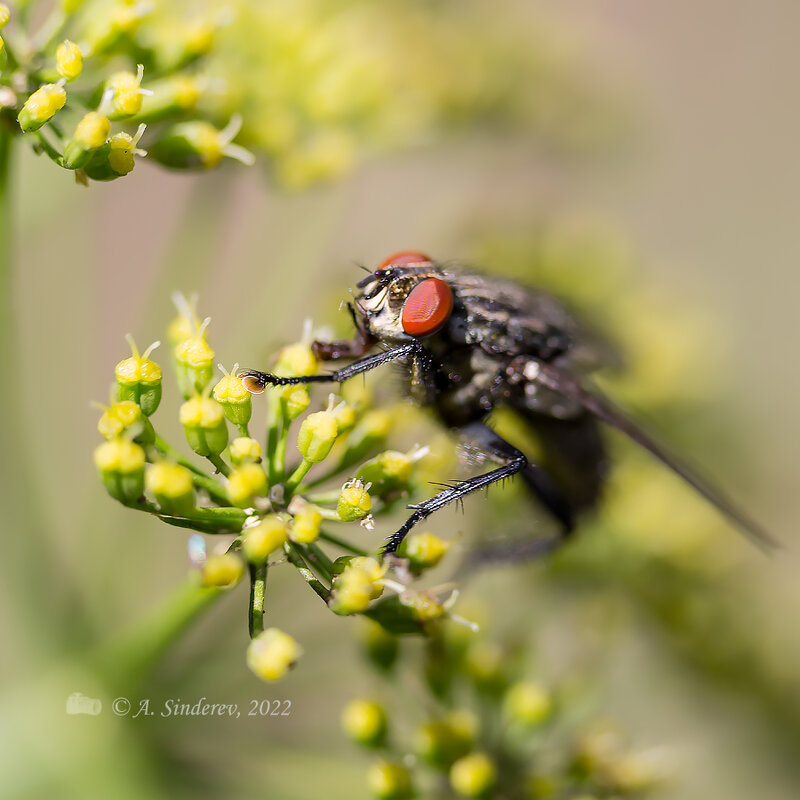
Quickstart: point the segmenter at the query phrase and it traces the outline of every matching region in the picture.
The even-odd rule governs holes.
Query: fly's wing
[[[585,374],[601,367],[621,367],[621,358],[613,345],[596,332],[578,321],[562,302],[546,292],[527,288],[503,279],[453,270],[445,272],[445,276],[452,287],[460,313],[453,314],[449,330],[450,338],[456,343],[479,346],[491,355],[503,354],[509,357],[529,356],[546,361],[566,361],[574,371]]]
[[[538,380],[552,390],[580,406],[598,419],[620,431],[649,452],[666,466],[678,475],[714,506],[744,534],[763,550],[770,551],[780,548],[780,543],[733,503],[722,491],[707,481],[648,434],[612,403],[596,391],[588,391],[574,376],[554,365],[541,365]]]

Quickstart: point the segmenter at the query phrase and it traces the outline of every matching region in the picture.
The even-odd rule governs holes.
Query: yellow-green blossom
[[[80,47],[73,42],[66,40],[58,46],[56,53],[56,68],[60,77],[68,81],[72,81],[80,75],[83,67],[83,56]]]
[[[280,680],[297,661],[302,654],[302,648],[292,637],[276,628],[268,628],[253,639],[250,644],[247,651],[247,663],[252,672],[263,680],[270,682]]]
[[[18,116],[19,125],[24,132],[36,131],[52,118],[66,104],[66,93],[62,82],[54,84],[46,84],[34,92],[26,101]]]

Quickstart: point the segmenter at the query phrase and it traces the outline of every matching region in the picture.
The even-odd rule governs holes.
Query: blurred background
[[[90,456],[98,441],[92,400],[106,402],[115,364],[127,355],[124,334],[132,332],[140,346],[164,337],[174,290],[200,293],[200,316],[212,316],[211,339],[221,363],[263,366],[273,350],[299,337],[305,317],[347,331],[339,304],[358,278],[358,264],[374,265],[396,249],[414,248],[556,289],[620,341],[631,370],[608,384],[676,448],[704,467],[789,547],[767,560],[663,471],[615,440],[620,457],[605,511],[551,562],[488,571],[466,587],[464,605],[532,648],[542,674],[554,680],[570,674],[592,686],[583,702],[615,721],[641,746],[665,748],[675,772],[661,797],[796,798],[800,789],[800,590],[793,546],[797,511],[797,281],[800,162],[793,155],[800,128],[796,94],[800,8],[788,0],[644,4],[632,0],[504,2],[466,4],[385,4],[360,28],[363,3],[325,4],[306,4],[293,49],[259,62],[258,2],[223,32],[219,60],[239,73],[245,142],[258,156],[253,168],[231,162],[206,175],[171,173],[143,159],[126,179],[85,187],[21,146],[14,162],[14,298],[18,365],[2,391],[23,400],[18,416],[3,423],[23,432],[23,450],[2,461],[4,484],[24,469],[34,478],[34,502],[4,497],[0,629],[5,645],[0,663],[0,795],[17,798],[70,797],[366,797],[364,759],[338,733],[339,708],[369,680],[356,653],[358,620],[332,618],[291,573],[270,575],[268,618],[303,642],[306,654],[298,669],[274,687],[259,682],[244,666],[246,588],[233,591],[181,638],[139,691],[142,697],[247,703],[250,698],[291,699],[291,717],[232,720],[66,716],[66,697],[77,690],[110,704],[114,691],[78,666],[81,654],[151,613],[188,572],[186,533],[124,509],[104,494]],[[369,32],[392,32],[386,47],[409,46],[408,67],[400,59],[364,109],[335,121],[354,157],[340,172],[311,169],[264,135],[262,91],[279,68],[293,75],[293,53],[312,50],[333,22],[344,53]],[[444,510],[428,527],[466,540],[525,513],[514,490],[468,501],[467,516]],[[160,422],[178,442],[177,399],[166,390]],[[353,86],[375,73],[368,62],[353,65]]]

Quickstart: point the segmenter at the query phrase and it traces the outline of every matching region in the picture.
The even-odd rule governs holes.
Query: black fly
[[[663,448],[589,384],[586,376],[608,360],[608,356],[552,296],[503,280],[443,266],[417,251],[395,253],[356,285],[360,291],[350,309],[357,332],[352,340],[314,343],[315,353],[323,360],[355,359],[351,364],[326,374],[289,378],[248,370],[239,374],[250,391],[261,392],[265,386],[318,382],[340,382],[391,361],[402,364],[407,394],[419,404],[434,408],[444,424],[458,431],[471,445],[500,465],[496,469],[452,485],[414,507],[410,518],[385,542],[384,554],[394,553],[412,527],[440,508],[490,484],[518,474],[559,525],[559,536],[516,547],[511,555],[522,558],[547,552],[565,540],[574,529],[578,516],[597,505],[608,469],[600,422],[616,428],[650,452],[719,509],[735,525],[763,548],[773,549],[778,543],[720,492]],[[542,463],[534,463],[485,424],[490,411],[500,405],[512,408],[533,428],[542,447]],[[369,349],[381,348],[370,356]]]

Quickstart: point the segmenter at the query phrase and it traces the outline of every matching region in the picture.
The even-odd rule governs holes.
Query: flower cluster
[[[148,155],[168,167],[205,169],[216,166],[225,155],[252,164],[253,155],[233,141],[241,127],[241,118],[232,113],[225,121],[211,91],[215,78],[206,66],[220,28],[227,22],[225,14],[205,14],[168,28],[155,10],[157,4],[136,0],[57,0],[42,21],[28,2],[12,13],[6,6],[0,6],[0,28],[9,23],[5,39],[0,41],[0,117],[16,120],[15,130],[39,152],[44,153],[62,168],[73,171],[80,182],[114,180],[133,171],[136,156]],[[140,147],[146,135],[147,150]],[[40,22],[35,28],[30,24],[35,18]]]
[[[519,647],[503,647],[485,636],[468,633],[462,626],[442,625],[425,642],[421,670],[427,701],[415,706],[426,714],[418,719],[411,735],[406,734],[408,704],[399,706],[395,715],[376,697],[353,698],[342,710],[341,724],[346,736],[377,756],[368,773],[368,785],[379,800],[405,800],[437,790],[436,796],[533,800],[537,798],[600,798],[641,796],[663,778],[663,767],[653,753],[632,753],[624,747],[618,734],[609,725],[576,723],[576,717],[585,717],[566,687],[550,686],[531,676],[529,660]],[[403,646],[399,639],[378,625],[369,625],[364,636],[364,653],[373,667],[389,680],[387,696],[396,698],[394,669]]]
[[[178,414],[190,449],[210,465],[211,472],[180,453],[158,434],[151,420],[162,402],[162,369],[150,358],[159,342],[140,353],[130,336],[131,356],[116,364],[114,397],[100,418],[98,429],[106,441],[95,450],[95,460],[102,482],[111,496],[128,507],[154,515],[169,524],[197,532],[190,540],[190,557],[197,568],[198,584],[211,590],[232,588],[248,573],[251,587],[249,622],[253,640],[247,661],[252,670],[267,681],[279,678],[294,664],[302,651],[294,639],[274,628],[264,629],[264,597],[268,567],[288,562],[336,615],[364,614],[380,621],[389,630],[426,633],[449,614],[455,596],[450,592],[410,588],[411,581],[439,563],[449,546],[431,533],[420,532],[408,537],[402,556],[383,563],[368,553],[378,551],[373,519],[409,497],[419,484],[431,449],[415,447],[408,452],[386,449],[390,412],[369,406],[363,398],[346,400],[331,394],[324,409],[308,413],[312,398],[303,384],[266,392],[266,434],[264,446],[251,435],[253,396],[234,370],[214,379],[215,354],[207,338],[209,320],[200,321],[184,298],[176,298],[182,313],[167,330],[177,385],[183,401]],[[289,376],[315,374],[319,367],[307,340],[284,348],[277,357],[275,372]],[[333,526],[356,523],[366,546],[330,532]],[[203,534],[222,537],[222,545],[208,552]]]

